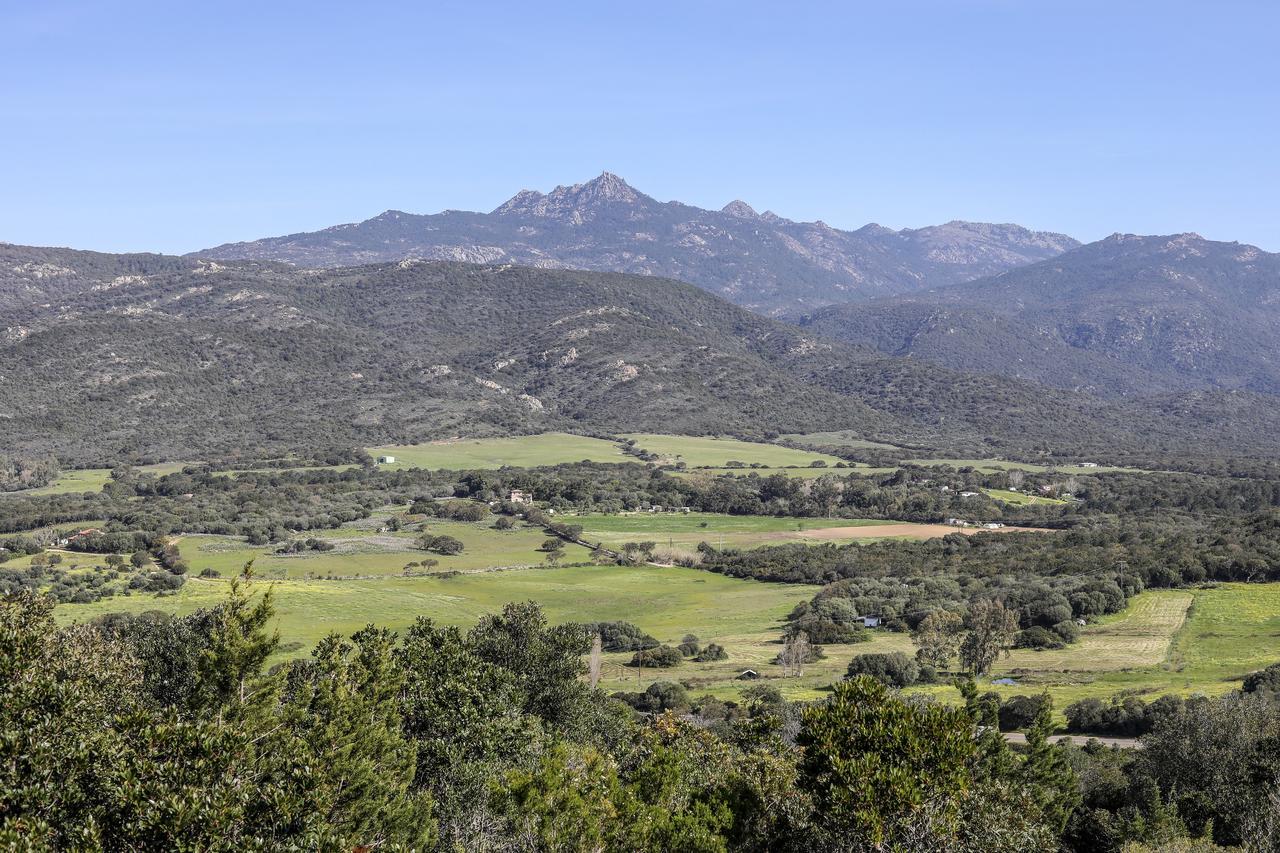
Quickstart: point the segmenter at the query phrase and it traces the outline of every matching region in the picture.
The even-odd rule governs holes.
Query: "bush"
[[[686,634],[677,648],[684,657],[695,657],[702,651],[697,637],[691,634]]]
[[[618,652],[635,651],[657,647],[659,643],[655,638],[645,633],[632,623],[621,621],[587,623],[583,627],[589,633],[595,633],[601,636],[602,650],[606,652]]]
[[[679,683],[667,682],[656,682],[641,693],[618,692],[612,695],[638,711],[648,713],[659,713],[670,710],[675,711],[688,710],[691,705],[686,688]]]
[[[1069,619],[1057,623],[1053,625],[1051,630],[1061,638],[1066,643],[1073,643],[1078,639],[1080,632],[1080,626],[1075,622]]]
[[[1014,648],[1043,650],[1064,648],[1065,644],[1058,634],[1040,626],[1034,626],[1018,632],[1014,642]]]
[[[999,727],[1001,731],[1012,731],[1024,729],[1031,725],[1035,720],[1043,706],[1049,701],[1047,696],[1043,695],[1032,696],[1020,695],[1014,695],[1000,704],[998,713],[999,721]]]
[[[1262,670],[1252,673],[1245,678],[1241,690],[1246,693],[1259,693],[1280,695],[1280,663],[1274,663]]]
[[[699,662],[711,662],[724,660],[728,659],[727,651],[720,645],[714,642],[709,644],[696,656],[695,660]]]
[[[664,645],[658,647],[637,651],[629,662],[627,666],[650,668],[668,668],[676,666],[683,660],[683,656],[678,649]]]
[[[860,654],[851,660],[845,677],[852,678],[861,675],[867,675],[888,686],[902,688],[918,683],[920,676],[920,668],[916,661],[902,652]]]
[[[1113,697],[1108,704],[1096,698],[1082,700],[1067,706],[1064,711],[1068,723],[1067,730],[1073,733],[1087,733],[1103,735],[1135,737],[1149,733],[1163,720],[1176,715],[1182,711],[1185,702],[1180,696],[1168,695],[1159,698],[1148,704],[1133,696],[1121,698]]]
[[[204,568],[199,574],[200,577],[205,578],[214,578],[221,577],[221,573],[213,568]]]

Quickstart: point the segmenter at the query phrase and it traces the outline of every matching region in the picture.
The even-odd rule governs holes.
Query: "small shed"
[[[882,617],[878,615],[867,615],[861,617],[863,626],[867,628],[876,628],[880,626],[882,621]]]
[[[735,678],[738,680],[754,680],[759,678],[759,674],[754,670],[750,669],[745,669]]]
[[[382,455],[376,458],[379,464],[392,464],[396,462],[396,458],[391,455]]]
[[[522,504],[532,503],[532,494],[521,490],[511,490],[509,497],[509,502],[513,503]]]

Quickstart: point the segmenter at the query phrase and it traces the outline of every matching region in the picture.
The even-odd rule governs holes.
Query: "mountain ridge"
[[[760,214],[739,198],[719,210],[707,210],[676,201],[661,202],[636,189],[616,175],[606,172],[586,183],[558,186],[547,193],[525,188],[489,213],[450,211],[424,215],[388,210],[372,218],[315,231],[216,246],[189,255],[216,260],[272,260],[312,267],[350,266],[412,258],[486,263],[503,262],[546,268],[568,268],[650,275],[689,282],[757,312],[773,316],[796,316],[826,305],[956,283],[1053,256],[1080,244],[1066,235],[1034,231],[1016,225],[952,221],[941,225],[896,231],[872,224],[853,231],[835,229],[823,222],[797,222],[768,211]]]
[[[800,321],[809,330],[899,356],[915,357],[964,370],[1013,376],[1047,384],[1108,394],[1141,394],[1211,388],[1280,393],[1280,358],[1274,343],[1280,336],[1280,256],[1247,244],[1214,241],[1189,233],[1147,236],[1118,233],[1055,258],[979,280],[860,304],[827,307]]]

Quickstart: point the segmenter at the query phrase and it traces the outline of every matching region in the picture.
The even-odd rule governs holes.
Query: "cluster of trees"
[[[975,600],[998,600],[1015,613],[1023,644],[1033,646],[1076,639],[1075,622],[1122,610],[1130,597],[1145,589],[1215,581],[1263,581],[1280,579],[1280,512],[1270,510],[1241,516],[1145,517],[1123,523],[1082,527],[1054,536],[1028,533],[968,537],[957,534],[923,542],[899,542],[846,546],[782,545],[743,551],[703,548],[702,569],[739,577],[825,585],[812,601],[797,607],[790,617],[816,634],[826,631],[838,636],[860,614],[880,615],[890,630],[911,630],[933,611],[965,612]],[[848,600],[849,606],[831,605],[830,599]]]
[[[0,492],[9,492],[44,486],[53,482],[60,473],[60,467],[56,458],[51,455],[23,458],[0,454]]]

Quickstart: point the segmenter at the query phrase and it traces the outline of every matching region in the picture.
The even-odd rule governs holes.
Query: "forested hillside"
[[[11,452],[30,457],[54,451],[66,462],[204,458],[233,450],[243,453],[553,430],[764,434],[842,428],[890,440],[908,438],[924,446],[1045,453],[1264,454],[1276,449],[1278,413],[1250,396],[1113,403],[1009,380],[968,375],[824,340],[789,325],[762,318],[691,286],[645,276],[415,261],[318,271],[260,262],[229,263],[5,246],[0,291],[9,307],[0,354],[0,439]]]
[[[1116,235],[1049,260],[969,283],[858,305],[835,306],[816,313],[802,323],[809,330],[894,355],[909,356],[959,369],[1022,378],[1063,388],[1077,388],[1109,395],[1136,395],[1201,388],[1239,389],[1268,393],[1280,393],[1280,362],[1274,344],[1280,334],[1280,256],[1247,245],[1209,241],[1191,233],[1164,237]]]

